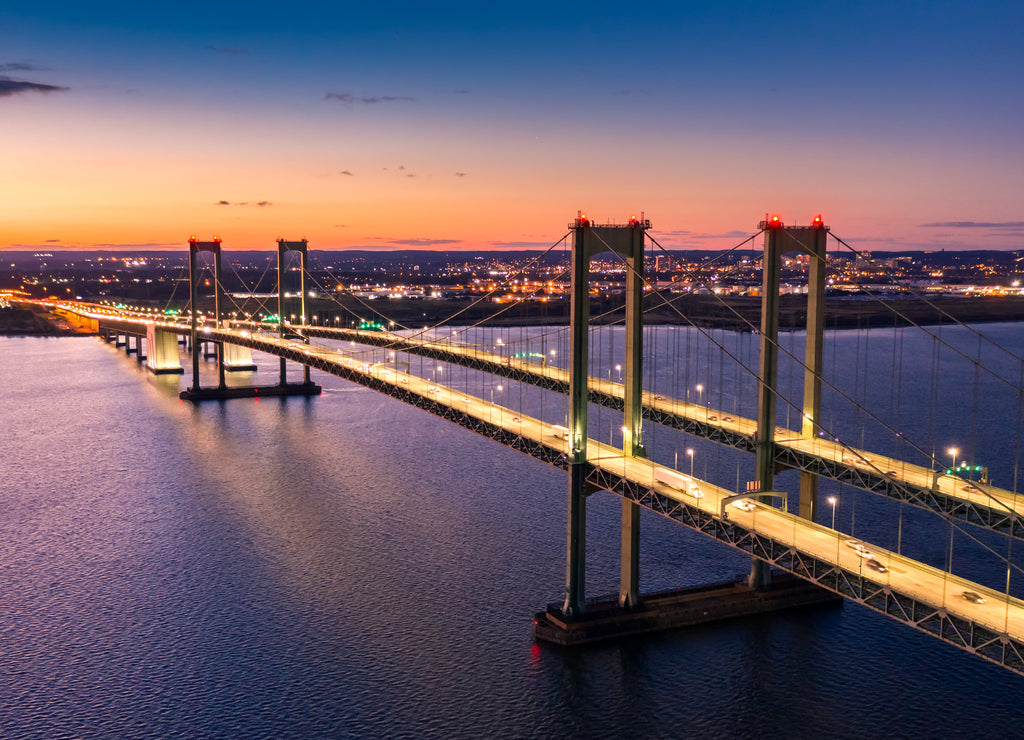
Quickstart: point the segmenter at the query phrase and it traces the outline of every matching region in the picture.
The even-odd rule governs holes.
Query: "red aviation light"
[[[590,221],[585,214],[581,214],[579,220],[579,225],[585,227],[590,225]]]
[[[783,223],[781,219],[778,215],[774,215],[770,217],[767,223],[767,228],[772,229],[779,229],[783,227]]]
[[[815,216],[811,224],[812,228],[822,228],[824,225],[823,220],[821,214]]]

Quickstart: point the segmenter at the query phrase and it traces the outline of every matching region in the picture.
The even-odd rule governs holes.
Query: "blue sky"
[[[624,219],[641,208],[675,245],[718,248],[727,234],[750,231],[769,209],[802,224],[821,211],[836,233],[867,248],[1024,248],[1020,192],[1024,184],[1022,6],[1014,3],[826,3],[516,4],[163,4],[7,3],[0,12],[0,124],[6,197],[0,215],[11,231],[0,247],[176,244],[183,234],[211,230],[243,248],[299,231],[324,248],[453,241],[471,249],[509,242],[542,245],[557,236],[579,208],[601,220]]]

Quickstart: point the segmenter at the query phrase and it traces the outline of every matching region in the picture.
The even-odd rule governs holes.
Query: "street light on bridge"
[[[690,448],[686,449],[686,453],[690,460],[690,474],[692,478],[694,471],[694,449]]]
[[[837,499],[834,495],[827,498],[827,502],[831,505],[832,509],[832,525],[831,527],[834,531],[835,527],[835,520]]]
[[[956,462],[959,449],[954,447],[955,448],[949,448],[947,452],[951,455],[952,459],[952,463],[951,467],[956,469]]]

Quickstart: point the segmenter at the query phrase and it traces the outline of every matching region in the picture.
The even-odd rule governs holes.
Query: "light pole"
[[[827,498],[827,502],[831,505],[832,509],[832,525],[831,527],[834,531],[835,527],[835,522],[836,508],[837,500],[835,496],[831,496]]]
[[[949,448],[947,452],[951,455],[952,459],[952,463],[951,467],[954,468],[956,467],[956,462],[959,449],[954,447],[955,448]]]
[[[699,406],[702,402],[702,397],[703,385],[701,384],[697,384],[696,389],[698,393],[698,404]]]
[[[694,471],[694,449],[689,448],[686,449],[686,453],[690,460],[690,474],[692,478]]]
[[[621,364],[617,364],[616,363],[615,368],[618,374],[619,383],[621,384],[622,382],[622,368]]]

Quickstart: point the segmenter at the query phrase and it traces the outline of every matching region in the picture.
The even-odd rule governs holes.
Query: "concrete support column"
[[[224,364],[226,371],[231,372],[245,370],[254,370],[256,369],[250,348],[232,344],[223,344],[222,346],[224,353]]]
[[[301,270],[300,275],[300,290],[301,294],[300,299],[300,321],[305,326],[309,321],[307,313],[306,302],[306,279],[308,272],[308,253],[305,240],[303,240],[301,249],[299,250]],[[308,364],[303,364],[303,382],[307,385],[311,384],[310,367]],[[304,332],[304,342],[308,345],[310,341],[308,333]]]
[[[626,281],[626,327],[624,369],[624,414],[623,455],[629,457],[642,456],[642,316],[644,257],[644,225],[632,218]],[[640,606],[639,544],[640,534],[640,505],[623,498],[622,510],[619,604],[624,608],[634,609]]]
[[[565,600],[562,611],[565,616],[575,617],[584,614],[585,607],[586,466],[588,431],[588,406],[589,262],[585,239],[590,224],[585,218],[576,218],[572,251],[572,283],[570,327],[569,434],[568,447],[569,465],[567,553]]]
[[[178,351],[179,346],[177,335],[172,331],[161,330],[151,324],[147,329],[147,356],[146,360],[148,369],[157,374],[165,374],[170,373],[175,374],[184,372],[180,362]]]
[[[779,252],[780,248],[779,239],[783,226],[781,220],[774,218],[761,225],[765,232],[765,242],[762,272],[762,313],[760,331],[759,389],[757,411],[757,440],[755,453],[756,477],[760,491],[772,491],[774,480],[774,436],[776,420],[777,352],[780,279]],[[762,589],[770,586],[770,566],[765,562],[754,557],[748,583],[751,588]]]
[[[809,233],[806,246],[809,255],[805,357],[804,390],[803,395],[801,436],[808,439],[816,437],[820,429],[821,415],[821,376],[823,368],[823,340],[825,309],[827,230],[818,216]],[[802,518],[815,521],[818,509],[818,475],[801,471],[799,514]]]
[[[221,315],[223,307],[222,296],[221,263],[221,251],[219,248],[214,251],[215,298],[214,321],[214,326],[219,329],[222,325],[222,317]],[[224,342],[216,342],[215,345],[216,358],[218,369],[219,388],[222,389],[226,388],[225,368]]]

